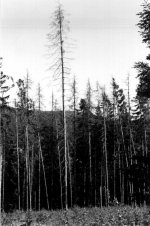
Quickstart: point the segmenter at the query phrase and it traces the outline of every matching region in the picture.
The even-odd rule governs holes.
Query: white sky
[[[84,93],[88,77],[90,80],[94,89],[97,79],[102,86],[106,85],[106,90],[110,91],[112,75],[120,85],[125,88],[125,81],[128,74],[131,74],[131,92],[134,93],[136,81],[135,78],[136,72],[133,68],[135,61],[144,61],[148,51],[145,44],[142,44],[142,39],[139,34],[137,24],[139,20],[137,13],[142,10],[141,5],[143,0],[61,0],[65,10],[69,14],[70,26],[71,31],[69,35],[76,43],[70,56],[74,58],[71,64],[71,76],[76,75],[78,81],[80,94]],[[43,93],[47,102],[51,95],[52,88],[51,86],[52,72],[46,70],[50,66],[49,61],[46,56],[48,50],[46,46],[48,43],[46,36],[49,31],[50,16],[56,8],[57,0],[0,0],[0,44],[0,54],[3,58],[3,69],[4,73],[13,76],[15,80],[22,78],[26,75],[27,69],[34,83],[33,90],[39,81],[43,88]],[[57,85],[53,90],[58,90]]]

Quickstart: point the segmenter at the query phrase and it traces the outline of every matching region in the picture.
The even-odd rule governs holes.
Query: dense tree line
[[[62,81],[62,110],[57,105],[52,94],[52,106],[51,111],[41,111],[41,90],[39,84],[38,93],[38,102],[36,103],[29,97],[30,81],[28,73],[25,80],[19,79],[16,84],[18,89],[16,99],[13,107],[8,107],[7,102],[8,97],[7,92],[9,88],[6,84],[9,77],[1,73],[0,82],[0,91],[1,95],[0,102],[0,146],[1,190],[2,210],[7,211],[11,209],[27,210],[32,209],[39,210],[43,208],[49,209],[66,208],[77,205],[82,206],[104,206],[113,205],[119,202],[125,204],[136,205],[150,204],[150,155],[149,150],[150,146],[149,125],[150,121],[149,112],[149,100],[150,96],[149,89],[150,85],[149,72],[150,70],[149,63],[138,62],[134,65],[138,73],[139,82],[137,88],[137,95],[131,103],[130,96],[130,83],[128,78],[128,92],[126,96],[113,77],[112,82],[112,93],[110,97],[106,94],[105,90],[97,83],[96,88],[92,89],[90,81],[88,81],[85,97],[80,100],[78,96],[76,79],[74,78],[71,88],[71,101],[68,103],[65,99],[65,77],[67,73],[65,65],[63,27],[64,15],[60,5],[55,14],[54,33],[49,35],[50,41],[57,41],[53,42],[54,52],[59,53],[58,60],[56,58],[55,71],[55,76]],[[143,5],[143,11],[139,13],[140,19],[139,26],[143,40],[149,45],[150,19],[149,21],[150,8],[150,4],[146,2]],[[149,56],[145,59],[149,62]]]

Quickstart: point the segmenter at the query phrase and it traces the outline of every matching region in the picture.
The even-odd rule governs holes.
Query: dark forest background
[[[71,92],[65,113],[65,125],[64,122],[64,113],[59,107],[52,94],[52,101],[51,111],[42,111],[42,92],[39,85],[38,89],[37,102],[35,103],[29,95],[30,85],[29,74],[24,80],[19,79],[15,85],[17,86],[17,95],[13,107],[8,105],[9,99],[7,92],[11,87],[6,85],[9,78],[1,69],[0,82],[1,101],[0,128],[0,145],[2,148],[2,176],[1,180],[2,184],[2,210],[7,211],[15,209],[32,209],[39,210],[43,208],[48,209],[64,208],[66,204],[66,199],[70,208],[76,205],[83,207],[88,206],[103,206],[114,205],[118,203],[133,205],[137,205],[150,204],[150,91],[150,67],[149,65],[150,55],[148,55],[145,62],[137,62],[134,66],[137,71],[137,75],[138,83],[135,98],[131,100],[130,93],[130,80],[128,76],[127,92],[125,92],[113,78],[111,84],[111,95],[108,96],[98,82],[93,90],[88,80],[85,97],[81,99],[78,93],[78,88],[76,79],[74,78],[70,88]],[[142,41],[146,43],[148,48],[150,47],[150,5],[146,0],[143,5],[143,10],[138,15],[140,19],[138,26],[142,37]],[[59,9],[57,15],[61,20],[63,11]],[[64,140],[64,131],[66,131],[66,140]],[[64,145],[67,151],[65,156]]]

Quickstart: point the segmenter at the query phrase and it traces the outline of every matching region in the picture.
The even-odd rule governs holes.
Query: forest
[[[150,204],[150,118],[149,110],[150,90],[150,67],[149,65],[150,55],[145,57],[145,62],[136,62],[133,66],[137,72],[138,84],[136,90],[136,95],[132,100],[130,96],[130,80],[128,76],[127,95],[114,78],[112,78],[111,85],[111,95],[107,95],[105,90],[98,82],[93,90],[89,80],[87,81],[85,98],[80,98],[78,91],[78,83],[75,77],[71,81],[69,102],[66,97],[68,90],[66,78],[69,79],[69,73],[70,69],[67,65],[66,48],[68,25],[63,7],[60,4],[53,15],[50,32],[47,36],[49,44],[49,48],[52,53],[53,63],[50,68],[53,72],[54,79],[57,79],[61,87],[61,108],[56,97],[52,93],[51,98],[51,111],[42,111],[42,91],[39,83],[38,87],[37,102],[35,103],[29,94],[32,87],[28,72],[25,79],[20,78],[15,84],[12,77],[5,75],[1,62],[0,87],[0,189],[1,194],[0,205],[0,209],[5,212],[17,210],[40,210],[45,209],[49,210],[62,209],[66,209],[77,206],[82,207],[105,207],[123,204],[134,206],[137,205],[141,206]],[[146,0],[142,6],[142,10],[138,13],[139,21],[137,26],[141,35],[141,40],[150,49],[150,4]],[[13,89],[17,86],[17,95],[13,106],[9,106],[9,96],[8,91]]]

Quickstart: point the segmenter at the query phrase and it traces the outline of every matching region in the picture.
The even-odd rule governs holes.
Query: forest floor
[[[39,212],[35,211],[31,211],[28,215],[29,224],[25,224],[25,219],[27,219],[27,215],[25,212],[21,212],[17,211],[13,213],[3,213],[3,221],[2,225],[13,226],[23,226],[27,225],[34,226],[64,226],[62,225],[69,226],[83,226],[81,225],[88,226],[125,226],[141,226],[150,225],[150,207],[139,207],[133,208],[129,206],[115,206],[117,207],[100,208],[96,207],[90,208],[83,208],[75,207],[67,211],[61,210],[49,211],[43,210]]]

